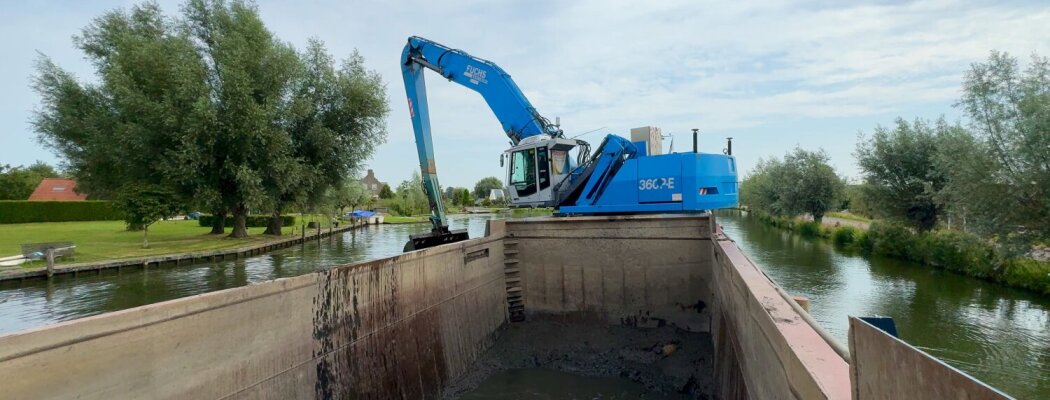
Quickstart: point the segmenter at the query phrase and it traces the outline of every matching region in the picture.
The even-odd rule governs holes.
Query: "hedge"
[[[2,200],[0,204],[0,224],[51,222],[84,221],[113,220],[123,220],[123,214],[111,201],[36,201],[14,200]]]
[[[246,217],[246,227],[266,227],[270,224],[271,217],[270,215],[250,215]],[[282,226],[287,227],[296,225],[297,217],[292,215],[282,215]],[[212,227],[213,216],[208,214],[200,215],[199,222],[200,226],[208,227]],[[234,219],[232,216],[227,216],[225,220],[225,227],[233,227]]]

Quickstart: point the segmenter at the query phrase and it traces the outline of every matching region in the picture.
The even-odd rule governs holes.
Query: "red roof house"
[[[75,193],[76,182],[70,179],[52,178],[44,178],[28,199],[30,201],[82,201],[86,200],[87,195]]]

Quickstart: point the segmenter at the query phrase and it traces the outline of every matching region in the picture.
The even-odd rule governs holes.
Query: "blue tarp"
[[[372,217],[376,215],[376,213],[372,211],[360,210],[356,210],[349,213],[347,213],[347,216],[355,218],[368,218]]]

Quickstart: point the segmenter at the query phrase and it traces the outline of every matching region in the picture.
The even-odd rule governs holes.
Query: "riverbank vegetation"
[[[78,181],[78,189],[95,199],[121,199],[129,228],[141,228],[172,210],[203,210],[218,216],[211,233],[225,233],[224,215],[233,218],[232,238],[248,237],[245,220],[250,211],[272,216],[274,223],[264,232],[281,236],[281,212],[318,212],[325,209],[326,192],[350,180],[386,136],[387,95],[380,73],[366,69],[363,58],[355,51],[338,63],[319,40],[310,40],[304,48],[295,48],[266,28],[254,3],[241,1],[187,0],[176,15],[165,15],[157,3],[148,2],[104,14],[85,27],[74,42],[95,69],[95,77],[81,80],[45,56],[38,61],[32,85],[43,101],[32,121],[41,141],[61,158],[67,174]]]
[[[755,217],[767,224],[779,228],[789,230],[803,236],[822,238],[830,241],[838,248],[870,255],[898,258],[973,277],[1050,295],[1050,263],[1022,257],[1011,256],[1003,252],[994,244],[975,234],[958,230],[944,229],[918,232],[903,223],[883,220],[873,221],[868,229],[845,225],[838,226],[791,217],[775,216],[752,210]]]
[[[827,238],[837,245],[875,255],[899,258],[1008,285],[1050,294],[1050,262],[1028,258],[1031,248],[1050,242],[1050,61],[1036,55],[1023,71],[1015,58],[994,51],[986,62],[974,64],[964,77],[962,98],[957,103],[967,117],[966,125],[960,122],[897,119],[892,127],[877,126],[870,136],[862,136],[855,153],[862,175],[860,184],[844,185],[842,179],[825,177],[826,171],[804,179],[790,172],[806,170],[805,151],[798,149],[781,159],[764,160],[741,182],[741,201],[767,223],[806,235]],[[868,224],[867,230],[853,226],[820,224],[823,215]],[[812,160],[827,162],[817,154]]]

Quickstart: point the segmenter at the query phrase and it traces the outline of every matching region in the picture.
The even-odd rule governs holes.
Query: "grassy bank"
[[[124,221],[96,221],[8,224],[0,226],[0,256],[18,255],[21,251],[20,245],[24,243],[34,243],[71,241],[77,246],[75,259],[71,260],[58,259],[60,263],[97,261],[239,247],[279,239],[273,236],[261,235],[265,228],[248,228],[250,236],[244,239],[233,239],[220,235],[209,235],[210,228],[202,227],[194,220],[160,221],[149,228],[149,248],[142,249],[143,233],[126,231]],[[285,236],[292,235],[293,227],[284,227]],[[327,227],[327,219],[320,219],[323,226]],[[25,263],[25,267],[35,267],[35,263]]]
[[[872,219],[862,216],[850,213],[844,212],[829,212],[825,216],[846,220],[855,221],[859,222],[868,223],[872,222]]]
[[[1014,287],[1026,289],[1045,294],[1050,294],[1050,263],[1015,257],[1005,257],[997,251],[994,245],[975,235],[959,231],[945,230],[917,233],[902,225],[883,221],[872,221],[868,230],[847,226],[832,227],[793,218],[777,217],[756,213],[757,217],[768,225],[789,230],[805,236],[824,238],[833,242],[836,246],[869,254],[893,257],[912,261],[929,266]]]

